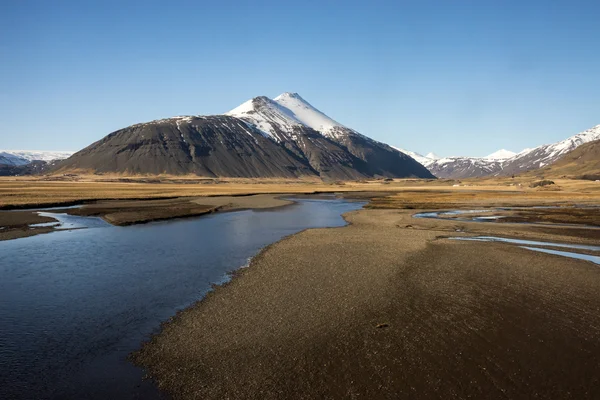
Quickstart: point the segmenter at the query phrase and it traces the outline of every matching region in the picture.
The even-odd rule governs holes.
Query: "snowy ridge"
[[[556,143],[544,145],[531,149],[526,149],[505,162],[515,170],[523,170],[543,167],[552,163],[583,144],[600,139],[600,124],[594,127]]]
[[[29,160],[7,152],[0,152],[0,164],[4,165],[17,166],[25,165],[29,163]]]
[[[556,143],[543,145],[516,153],[503,149],[497,151],[485,157],[449,157],[434,159],[429,155],[424,157],[404,150],[399,150],[410,155],[431,171],[436,176],[442,178],[452,178],[456,179],[492,175],[509,175],[544,167],[551,164],[583,144],[600,139],[600,124],[592,128]],[[413,154],[423,158],[418,160]]]
[[[67,151],[49,151],[27,150],[0,150],[0,154],[6,154],[14,156],[27,161],[23,164],[14,164],[17,165],[24,165],[36,160],[49,162],[50,161],[61,159],[65,159],[71,156],[75,152]]]

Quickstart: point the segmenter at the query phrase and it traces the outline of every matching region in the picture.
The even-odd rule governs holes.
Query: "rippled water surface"
[[[85,399],[106,399],[157,398],[161,397],[149,382],[142,382],[143,372],[126,362],[127,355],[178,310],[202,298],[212,285],[227,280],[227,273],[243,265],[263,247],[286,236],[307,228],[341,226],[345,224],[342,213],[360,208],[363,204],[338,200],[300,200],[298,204],[271,211],[247,211],[219,214],[199,218],[126,227],[112,227],[95,219],[87,221],[89,228],[63,231],[0,243],[0,399]],[[82,224],[87,222],[77,219],[62,222]]]

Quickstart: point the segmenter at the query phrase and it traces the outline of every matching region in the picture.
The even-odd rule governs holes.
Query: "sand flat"
[[[173,398],[299,399],[336,398],[599,398],[600,348],[600,269],[592,263],[539,253],[500,243],[467,243],[440,238],[456,234],[453,221],[415,220],[407,210],[363,210],[347,215],[350,227],[304,231],[268,247],[228,285],[218,288],[203,301],[176,316],[134,358]],[[539,233],[527,226],[486,223],[465,223],[468,230],[491,233],[508,232],[514,236],[579,241],[557,229]]]

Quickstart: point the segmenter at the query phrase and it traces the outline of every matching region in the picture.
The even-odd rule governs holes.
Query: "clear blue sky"
[[[423,153],[482,156],[504,147],[515,151],[565,138],[600,123],[600,1],[504,0],[320,1],[111,1],[54,1],[0,0],[0,149],[77,150],[115,130],[134,123],[183,114],[212,114],[224,112],[257,95],[275,96],[285,91],[297,92],[331,117],[375,139]]]

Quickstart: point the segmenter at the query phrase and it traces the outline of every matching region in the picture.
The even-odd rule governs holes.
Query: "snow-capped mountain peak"
[[[280,141],[280,135],[285,131],[290,132],[294,126],[300,126],[310,128],[328,137],[332,137],[338,134],[340,130],[344,130],[349,129],[326,115],[317,109],[305,100],[297,93],[286,92],[272,99],[264,96],[256,97],[243,103],[243,104],[226,113],[226,115],[237,117],[245,120],[265,132],[274,139]]]
[[[427,158],[433,160],[437,160],[443,158],[432,152],[430,152],[424,156]]]
[[[485,157],[450,157],[433,159],[430,153],[422,159],[418,159],[407,151],[400,150],[410,155],[431,171],[436,176],[440,178],[450,178],[457,179],[490,175],[496,176],[501,175],[512,175],[531,170],[548,166],[583,144],[600,139],[600,124],[585,131],[558,142],[524,150],[518,153],[502,149],[495,152]]]
[[[392,148],[393,148],[409,156],[418,162],[422,165],[426,167],[435,161],[436,160],[430,157],[429,158],[429,153],[426,157],[418,153],[414,152],[401,148],[392,146]]]
[[[497,151],[483,158],[493,160],[503,160],[508,159],[516,155],[517,153],[504,149],[501,149]]]
[[[228,112],[225,115],[236,117],[241,119],[255,126],[271,138],[277,141],[285,140],[280,136],[285,133],[292,131],[294,126],[303,126],[303,123],[294,116],[293,112],[282,106],[273,100],[265,96],[260,96],[249,100]]]

